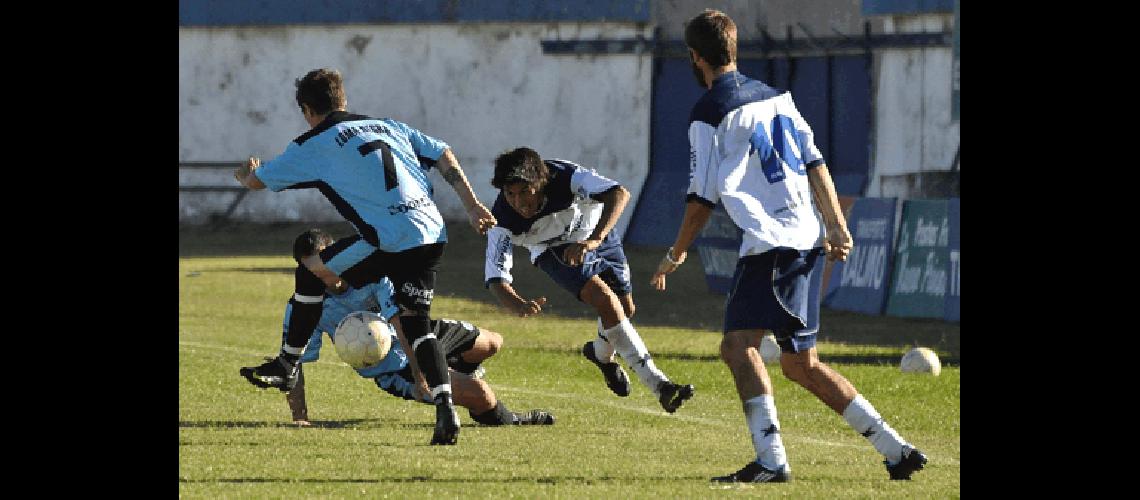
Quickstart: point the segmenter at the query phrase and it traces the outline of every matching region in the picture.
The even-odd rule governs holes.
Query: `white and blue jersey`
[[[719,202],[723,203],[729,216],[744,232],[739,256],[757,255],[776,248],[808,250],[822,245],[825,233],[822,219],[814,205],[806,171],[825,163],[814,142],[812,130],[795,106],[790,92],[782,92],[732,70],[716,78],[711,88],[697,102],[692,109],[689,128],[690,154],[690,182],[687,192],[687,201],[696,201],[712,208]]]
[[[491,211],[498,223],[487,234],[485,273],[485,286],[494,279],[509,283],[513,281],[510,270],[513,265],[513,245],[525,246],[530,252],[530,259],[533,264],[548,248],[587,239],[593,232],[600,219],[604,204],[593,197],[619,186],[617,182],[603,176],[593,170],[565,160],[543,160],[550,172],[550,179],[544,189],[545,203],[534,218],[525,219],[509,206],[501,191],[496,199]]]
[[[281,155],[264,163],[255,172],[256,177],[271,190],[317,188],[358,232],[364,244],[393,253],[424,245],[446,241],[444,221],[432,199],[433,189],[428,177],[428,171],[448,148],[447,144],[396,120],[372,118],[335,110],[316,127],[295,139]],[[331,266],[335,272],[344,271]]]

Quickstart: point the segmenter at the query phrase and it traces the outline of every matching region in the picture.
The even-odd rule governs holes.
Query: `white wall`
[[[925,171],[950,171],[960,140],[959,121],[951,119],[951,86],[952,52],[950,47],[933,48],[888,49],[878,52],[874,110],[876,127],[873,136],[872,173],[866,196],[909,198],[906,183],[892,181],[889,177]],[[929,15],[901,17],[886,23],[885,30],[889,32],[947,32],[953,27],[944,25],[953,16]]]
[[[349,111],[401,120],[451,144],[480,199],[489,206],[497,193],[490,185],[494,156],[508,148],[527,145],[546,157],[560,157],[591,167],[625,185],[636,200],[648,171],[651,55],[543,55],[540,40],[650,36],[649,28],[633,24],[569,23],[482,23],[478,24],[431,24],[179,28],[179,161],[237,161],[253,155],[267,159],[281,153],[288,142],[308,129],[294,102],[294,80],[318,66],[338,68],[345,77]],[[233,214],[238,220],[335,222],[341,219],[315,190],[276,193],[249,193]],[[223,211],[234,194],[180,194],[180,222],[200,222],[205,214]],[[462,219],[463,210],[452,190],[435,174],[436,200],[448,220]],[[236,184],[229,172],[180,171],[180,184]],[[616,229],[622,235],[633,209],[627,209]]]

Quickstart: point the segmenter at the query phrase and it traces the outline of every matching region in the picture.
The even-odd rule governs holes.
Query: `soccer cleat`
[[[913,473],[924,468],[924,466],[927,462],[927,457],[918,449],[911,447],[904,447],[901,460],[898,464],[892,465],[887,461],[884,461],[891,480],[910,480]]]
[[[792,478],[790,472],[786,466],[777,471],[770,470],[756,462],[752,461],[739,470],[731,474],[724,476],[719,476],[711,478],[711,482],[790,482]]]
[[[430,445],[456,445],[460,427],[460,421],[452,403],[448,401],[436,404],[436,423],[432,439]]]
[[[659,385],[660,402],[664,410],[670,413],[674,413],[684,402],[692,397],[695,390],[694,385],[680,385],[666,381]]]
[[[243,367],[238,372],[252,384],[260,388],[276,388],[283,392],[291,391],[297,384],[299,363],[289,364],[279,356],[275,358],[265,358],[267,362],[255,367]]]
[[[515,415],[516,419],[515,425],[553,425],[555,422],[555,418],[551,413],[538,409]]]
[[[600,362],[596,357],[593,346],[593,341],[587,341],[582,349],[583,355],[600,369],[605,379],[607,387],[618,396],[625,397],[630,394],[630,388],[628,376],[622,367],[617,362],[604,363]]]

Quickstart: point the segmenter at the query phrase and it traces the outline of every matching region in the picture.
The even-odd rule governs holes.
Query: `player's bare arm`
[[[320,279],[325,284],[329,291],[335,294],[340,294],[347,291],[348,287],[343,280],[334,272],[326,266],[317,253],[303,258],[301,262],[306,268]]]
[[[464,205],[467,212],[470,224],[481,234],[485,235],[488,230],[496,224],[496,220],[491,213],[476,197],[457,159],[449,148],[444,151],[439,160],[438,167],[443,178],[456,192]]]
[[[415,397],[423,399],[425,395],[430,394],[430,389],[423,374],[420,370],[412,345],[407,340],[402,329],[402,325],[397,316],[390,319],[391,325],[396,332],[398,340],[402,348],[405,353],[411,353],[407,357],[415,382],[415,388],[416,392]],[[407,315],[411,312],[405,312]]]
[[[489,289],[503,307],[515,314],[521,317],[526,317],[536,315],[540,313],[543,306],[548,300],[543,296],[533,300],[528,300],[518,295],[510,284],[502,281],[495,281],[489,284]]]
[[[586,253],[597,248],[613,228],[627,204],[630,197],[629,191],[625,187],[618,185],[596,196],[603,204],[603,210],[597,225],[588,239],[567,245],[563,252],[563,259],[568,265],[575,266],[583,264]]]
[[[687,256],[687,250],[707,222],[712,212],[711,208],[697,201],[689,201],[686,205],[686,210],[675,243],[668,249],[651,279],[651,285],[660,292],[666,289],[666,283],[665,276],[675,271],[684,261]]]
[[[824,244],[824,250],[829,260],[836,260],[845,261],[852,248],[852,239],[839,203],[834,185],[828,170],[825,164],[821,164],[808,170],[808,178],[814,201],[825,222],[826,238]]]
[[[235,170],[234,175],[235,179],[244,186],[252,190],[260,190],[266,188],[266,185],[259,180],[255,174],[256,169],[260,167],[260,160],[256,157],[251,157],[244,162]]]

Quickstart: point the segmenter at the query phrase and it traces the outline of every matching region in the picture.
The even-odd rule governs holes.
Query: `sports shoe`
[[[659,400],[664,410],[670,413],[674,413],[684,402],[692,397],[695,390],[694,385],[679,385],[667,381],[661,383],[658,387],[660,396]]]
[[[884,461],[891,480],[910,480],[912,475],[915,471],[922,470],[927,462],[927,457],[919,450],[909,446],[903,448],[902,458],[899,463],[892,466],[888,461]]]
[[[432,439],[429,445],[455,445],[457,440],[460,429],[460,422],[449,397],[448,400],[436,404],[436,423]]]
[[[516,420],[516,425],[553,425],[555,421],[555,417],[551,413],[538,409],[519,414],[515,414]]]
[[[276,388],[283,392],[291,391],[297,384],[299,363],[289,363],[278,356],[274,358],[265,357],[266,362],[260,366],[252,367],[243,367],[238,372],[252,384],[260,388]]]
[[[731,474],[724,476],[719,476],[711,478],[711,482],[790,482],[792,478],[790,472],[786,466],[777,471],[770,470],[756,462],[752,461],[739,470]]]
[[[582,354],[600,369],[605,379],[607,387],[618,396],[625,397],[630,394],[630,388],[628,376],[622,367],[617,362],[603,363],[598,360],[595,354],[593,346],[593,341],[587,341],[582,348]]]

